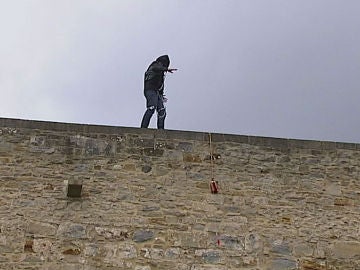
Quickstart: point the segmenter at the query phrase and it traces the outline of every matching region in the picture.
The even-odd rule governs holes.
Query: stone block
[[[281,258],[275,258],[277,259],[273,259],[266,269],[269,270],[296,270],[298,269],[298,265],[296,261],[291,259]]]
[[[313,248],[310,244],[304,243],[298,243],[300,244],[295,244],[293,250],[294,256],[299,257],[309,257],[313,256],[314,252],[314,246]]]
[[[155,235],[155,232],[148,230],[138,230],[134,232],[133,239],[134,242],[145,242],[149,240],[154,239]]]
[[[117,257],[121,258],[126,259],[136,258],[138,256],[137,252],[138,253],[136,248],[135,245],[133,245],[128,243],[124,243],[119,245],[116,253]]]
[[[123,164],[122,169],[126,171],[136,171],[136,166],[137,165],[133,164],[125,163],[127,164]]]
[[[84,249],[84,255],[87,257],[93,257],[97,256],[101,252],[99,244],[95,243],[86,243]]]
[[[137,147],[154,148],[155,144],[155,142],[154,138],[134,138],[130,140],[129,139],[128,144],[129,144],[134,147],[134,146]]]
[[[360,242],[356,241],[338,241],[333,244],[332,244],[330,248],[332,252],[334,258],[339,259],[352,259],[360,256]]]
[[[321,141],[305,140],[294,140],[292,139],[288,141],[289,147],[290,148],[308,149],[317,149],[321,150],[322,148],[322,143]]]
[[[171,260],[179,258],[182,253],[180,248],[169,248],[166,250],[165,251],[164,255],[166,258],[173,259]]]
[[[34,252],[35,253],[40,254],[43,258],[43,260],[45,260],[50,257],[52,252],[53,252],[54,246],[54,245],[53,241],[46,239],[34,239],[32,248]]]
[[[223,256],[222,251],[218,250],[208,249],[202,249],[200,250],[196,250],[195,253],[195,257],[201,257],[204,262],[208,264],[213,264],[220,263],[222,260],[223,262]]]
[[[132,269],[133,264],[128,261],[131,259],[137,258],[138,254],[137,255],[137,250],[135,246],[129,243],[123,243],[119,245],[115,243],[108,243],[110,244],[105,244],[104,249],[104,251],[103,262],[114,267],[114,269]]]
[[[68,238],[81,239],[86,238],[86,228],[84,225],[80,224],[65,222],[67,223],[64,223],[60,224],[57,232],[57,236]]]
[[[225,134],[224,137],[225,142],[232,142],[245,144],[249,144],[249,136],[239,135]]]
[[[95,229],[95,231],[98,235],[103,237],[107,239],[120,240],[124,241],[124,240],[129,238],[130,236],[130,234],[128,230],[124,228],[122,229],[118,228],[114,228],[100,227],[96,226]]]
[[[229,268],[225,266],[219,265],[200,264],[193,264],[190,269],[191,270],[229,270]]]
[[[134,269],[135,270],[151,270],[151,267],[147,265],[147,266],[136,265]]]
[[[205,246],[206,246],[206,244],[211,238],[208,234],[200,232],[194,232],[177,232],[174,236],[175,238],[174,247],[177,247],[185,249],[192,248],[201,248]]]
[[[286,150],[289,148],[289,140],[287,139],[278,138],[264,137],[259,137],[249,136],[249,144],[268,147],[275,149],[279,149]]]
[[[301,269],[306,270],[325,270],[327,269],[326,264],[326,262],[322,262],[307,260],[305,260],[300,263]]]
[[[56,235],[57,229],[57,227],[51,224],[45,223],[35,222],[31,221],[28,223],[27,232],[28,233],[33,235],[52,236]]]
[[[153,168],[149,165],[146,165],[142,166],[142,172],[147,173],[149,173],[152,169]]]
[[[276,242],[272,243],[270,251],[273,253],[280,255],[289,255],[291,254],[291,250],[288,244],[289,243],[278,243],[275,241]]]
[[[65,255],[69,255],[76,256],[81,254],[81,252],[80,248],[67,248],[63,250],[62,253],[63,254]]]
[[[12,144],[7,142],[1,141],[0,142],[0,153],[7,153],[12,152],[13,146]]]
[[[342,195],[341,186],[339,184],[335,183],[326,183],[324,188],[325,193],[331,195],[338,196]]]
[[[29,239],[26,239],[24,246],[24,252],[29,253],[34,253],[34,249],[33,248],[34,244],[34,240],[31,238],[27,238]],[[4,253],[3,249],[1,252]]]
[[[245,250],[245,238],[244,236],[228,235],[224,234],[216,237],[216,241],[219,246],[223,248],[228,249],[234,250],[241,251]]]
[[[162,166],[163,165],[160,165],[156,166],[153,172],[153,174],[157,177],[166,175],[170,173],[171,171],[172,170],[168,167]]]
[[[144,248],[140,250],[142,251],[141,252],[143,257],[146,258],[154,260],[161,260],[164,256],[164,251],[163,249],[155,248]]]
[[[176,149],[184,152],[192,152],[193,150],[193,143],[189,142],[179,142],[177,146],[176,145]]]
[[[82,185],[80,184],[69,184],[67,187],[67,197],[74,198],[80,198],[81,196],[82,189]]]
[[[144,148],[143,151],[144,155],[149,156],[159,157],[163,156],[164,152],[164,150],[162,149],[146,148]]]
[[[352,199],[346,198],[335,198],[334,201],[334,205],[337,206],[352,206],[354,205],[354,201]]]
[[[197,163],[201,163],[202,161],[201,157],[197,154],[193,154],[185,152],[183,154],[183,161],[186,162]]]

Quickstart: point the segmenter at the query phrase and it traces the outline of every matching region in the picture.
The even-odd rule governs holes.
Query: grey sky
[[[1,91],[0,116],[17,118],[138,127],[145,109],[145,100],[143,96],[143,74],[149,63],[161,54],[170,54],[171,66],[179,69],[177,73],[167,75],[166,86],[168,116],[165,125],[167,129],[189,130],[277,137],[354,142],[360,142],[360,75],[360,0],[130,0],[0,0],[0,87]],[[155,128],[155,115],[150,125]]]

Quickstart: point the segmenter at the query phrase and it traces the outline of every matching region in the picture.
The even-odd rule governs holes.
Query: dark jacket
[[[144,78],[144,91],[149,90],[156,90],[160,92],[160,94],[163,94],[164,90],[164,81],[165,73],[168,69],[170,62],[168,55],[164,55],[157,58],[156,61],[152,62],[145,73]]]

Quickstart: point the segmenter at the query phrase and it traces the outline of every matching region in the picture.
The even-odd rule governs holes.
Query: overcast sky
[[[0,91],[0,117],[121,126],[139,127],[145,108],[145,99],[143,95],[143,73],[153,60],[163,54],[169,54],[172,67],[180,69],[175,73],[166,75],[167,114],[166,129],[186,130],[290,138],[324,140],[360,143],[360,0],[148,0],[0,0]],[[149,127],[156,127],[155,114]]]

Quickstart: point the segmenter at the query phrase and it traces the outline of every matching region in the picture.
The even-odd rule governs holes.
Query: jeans
[[[151,118],[155,111],[156,109],[157,113],[157,128],[160,129],[164,129],[164,125],[166,114],[166,110],[164,106],[162,95],[160,95],[158,91],[154,90],[144,90],[144,95],[146,99],[146,103],[147,109],[144,114],[141,124],[141,128],[148,128]]]

